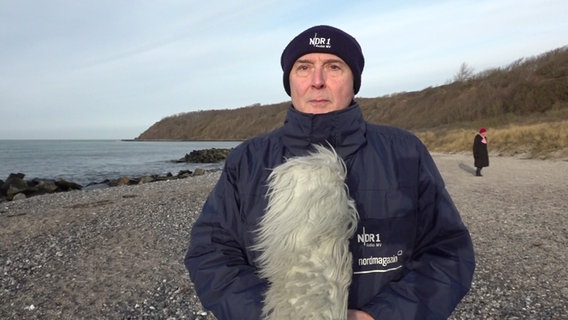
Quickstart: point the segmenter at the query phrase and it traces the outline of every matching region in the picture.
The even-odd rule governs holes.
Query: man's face
[[[354,97],[353,80],[353,75],[351,70],[347,64],[340,58],[336,55],[324,53],[309,53],[297,59],[293,66],[289,76],[292,102],[293,106],[300,112],[314,114],[321,114],[343,109],[347,108]]]

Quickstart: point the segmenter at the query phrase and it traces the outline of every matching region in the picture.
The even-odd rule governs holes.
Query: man
[[[197,293],[205,308],[209,309],[220,319],[446,319],[470,288],[475,264],[471,238],[445,188],[443,180],[425,146],[413,135],[400,129],[366,123],[354,98],[360,87],[364,60],[360,46],[352,36],[334,27],[317,25],[302,32],[289,43],[281,57],[284,87],[292,100],[284,125],[274,131],[251,139],[238,146],[228,158],[220,178],[192,229],[190,246],[185,261]],[[322,288],[319,296],[313,294],[314,288]]]

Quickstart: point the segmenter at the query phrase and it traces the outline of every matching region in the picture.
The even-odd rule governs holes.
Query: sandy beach
[[[209,172],[202,176],[131,186],[43,195],[21,200],[0,203],[0,319],[216,319],[201,307],[183,264],[191,227],[207,195],[218,178],[219,172]],[[483,177],[474,177],[471,156],[467,154],[434,154],[435,159],[464,221],[470,230],[476,250],[477,266],[472,289],[452,315],[451,319],[568,319],[568,271],[565,266],[568,252],[568,161],[528,160],[506,157],[490,157],[491,165],[483,170]]]

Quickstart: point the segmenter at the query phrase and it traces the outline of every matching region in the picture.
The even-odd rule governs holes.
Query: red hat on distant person
[[[479,133],[485,133],[487,131],[486,128],[481,128],[479,131]]]

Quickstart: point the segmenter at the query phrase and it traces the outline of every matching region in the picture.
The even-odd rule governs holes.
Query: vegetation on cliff
[[[492,152],[504,155],[521,155],[527,157],[554,158],[568,159],[568,45],[534,57],[520,59],[507,66],[483,71],[476,74],[464,63],[451,81],[442,86],[426,88],[415,92],[402,92],[375,98],[356,98],[369,122],[397,126],[410,130],[420,137],[432,151],[455,152],[470,151],[474,133],[481,127],[488,127]],[[183,113],[167,117],[157,122],[140,135],[137,139],[146,140],[170,139],[177,140],[242,140],[281,126],[289,104],[288,102],[266,105],[257,104],[236,109],[202,111]]]

